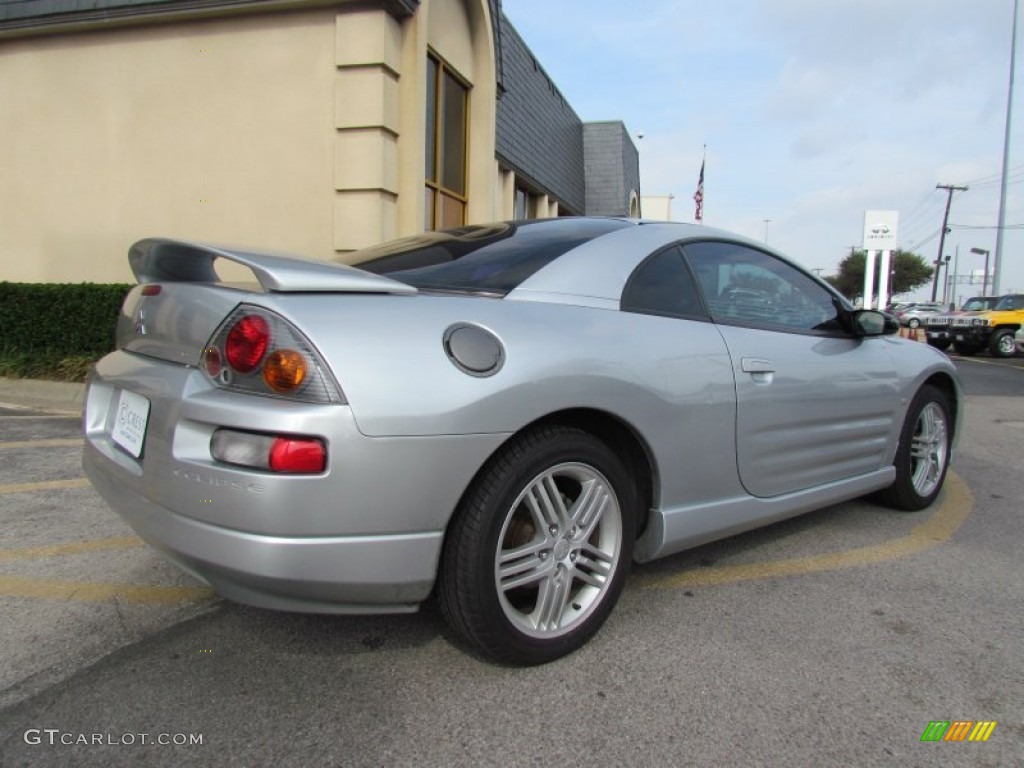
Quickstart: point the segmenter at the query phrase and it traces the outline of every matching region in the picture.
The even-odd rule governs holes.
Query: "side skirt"
[[[871,473],[802,491],[769,498],[742,496],[718,502],[684,506],[651,511],[646,533],[637,541],[634,551],[634,559],[638,562],[647,562],[701,545],[858,497],[889,486],[895,481],[895,468],[890,466]]]

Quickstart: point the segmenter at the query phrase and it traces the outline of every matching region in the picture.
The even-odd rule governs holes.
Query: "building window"
[[[466,220],[467,197],[468,117],[469,88],[447,64],[431,54],[428,58],[427,81],[426,152],[425,175],[426,183],[424,228],[428,230],[463,226]]]

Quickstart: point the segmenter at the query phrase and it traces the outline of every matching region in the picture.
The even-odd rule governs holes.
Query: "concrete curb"
[[[64,382],[30,379],[13,379],[0,377],[0,402],[12,403],[18,405],[79,412],[83,410],[85,390],[85,383]]]

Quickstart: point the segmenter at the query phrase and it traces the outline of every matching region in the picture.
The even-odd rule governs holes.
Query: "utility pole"
[[[950,211],[952,196],[954,191],[965,191],[969,188],[967,186],[947,185],[937,184],[935,189],[945,189],[948,193],[939,244],[938,252],[934,267],[933,285],[931,297],[932,302],[936,301],[940,267],[943,262],[943,255],[945,237],[948,231],[948,220]]]
[[[1000,280],[1005,223],[1007,188],[1007,177],[1008,171],[1013,101],[1015,58],[1016,60],[1016,40],[1018,9],[1018,0],[1014,0],[1013,19],[1011,35],[1011,51],[1003,152],[997,232],[995,250],[993,287],[992,294],[998,296],[1000,289]]]

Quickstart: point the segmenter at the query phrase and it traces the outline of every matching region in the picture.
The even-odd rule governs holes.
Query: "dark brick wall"
[[[502,86],[497,105],[496,155],[502,163],[556,200],[572,213],[581,214],[586,211],[586,196],[584,175],[583,126],[581,120],[562,95],[507,19],[501,18],[501,70]]]
[[[583,127],[584,143],[584,158],[586,193],[586,211],[588,215],[628,216],[631,193],[639,194],[639,174],[638,153],[629,136],[623,123],[619,121],[586,123]]]

